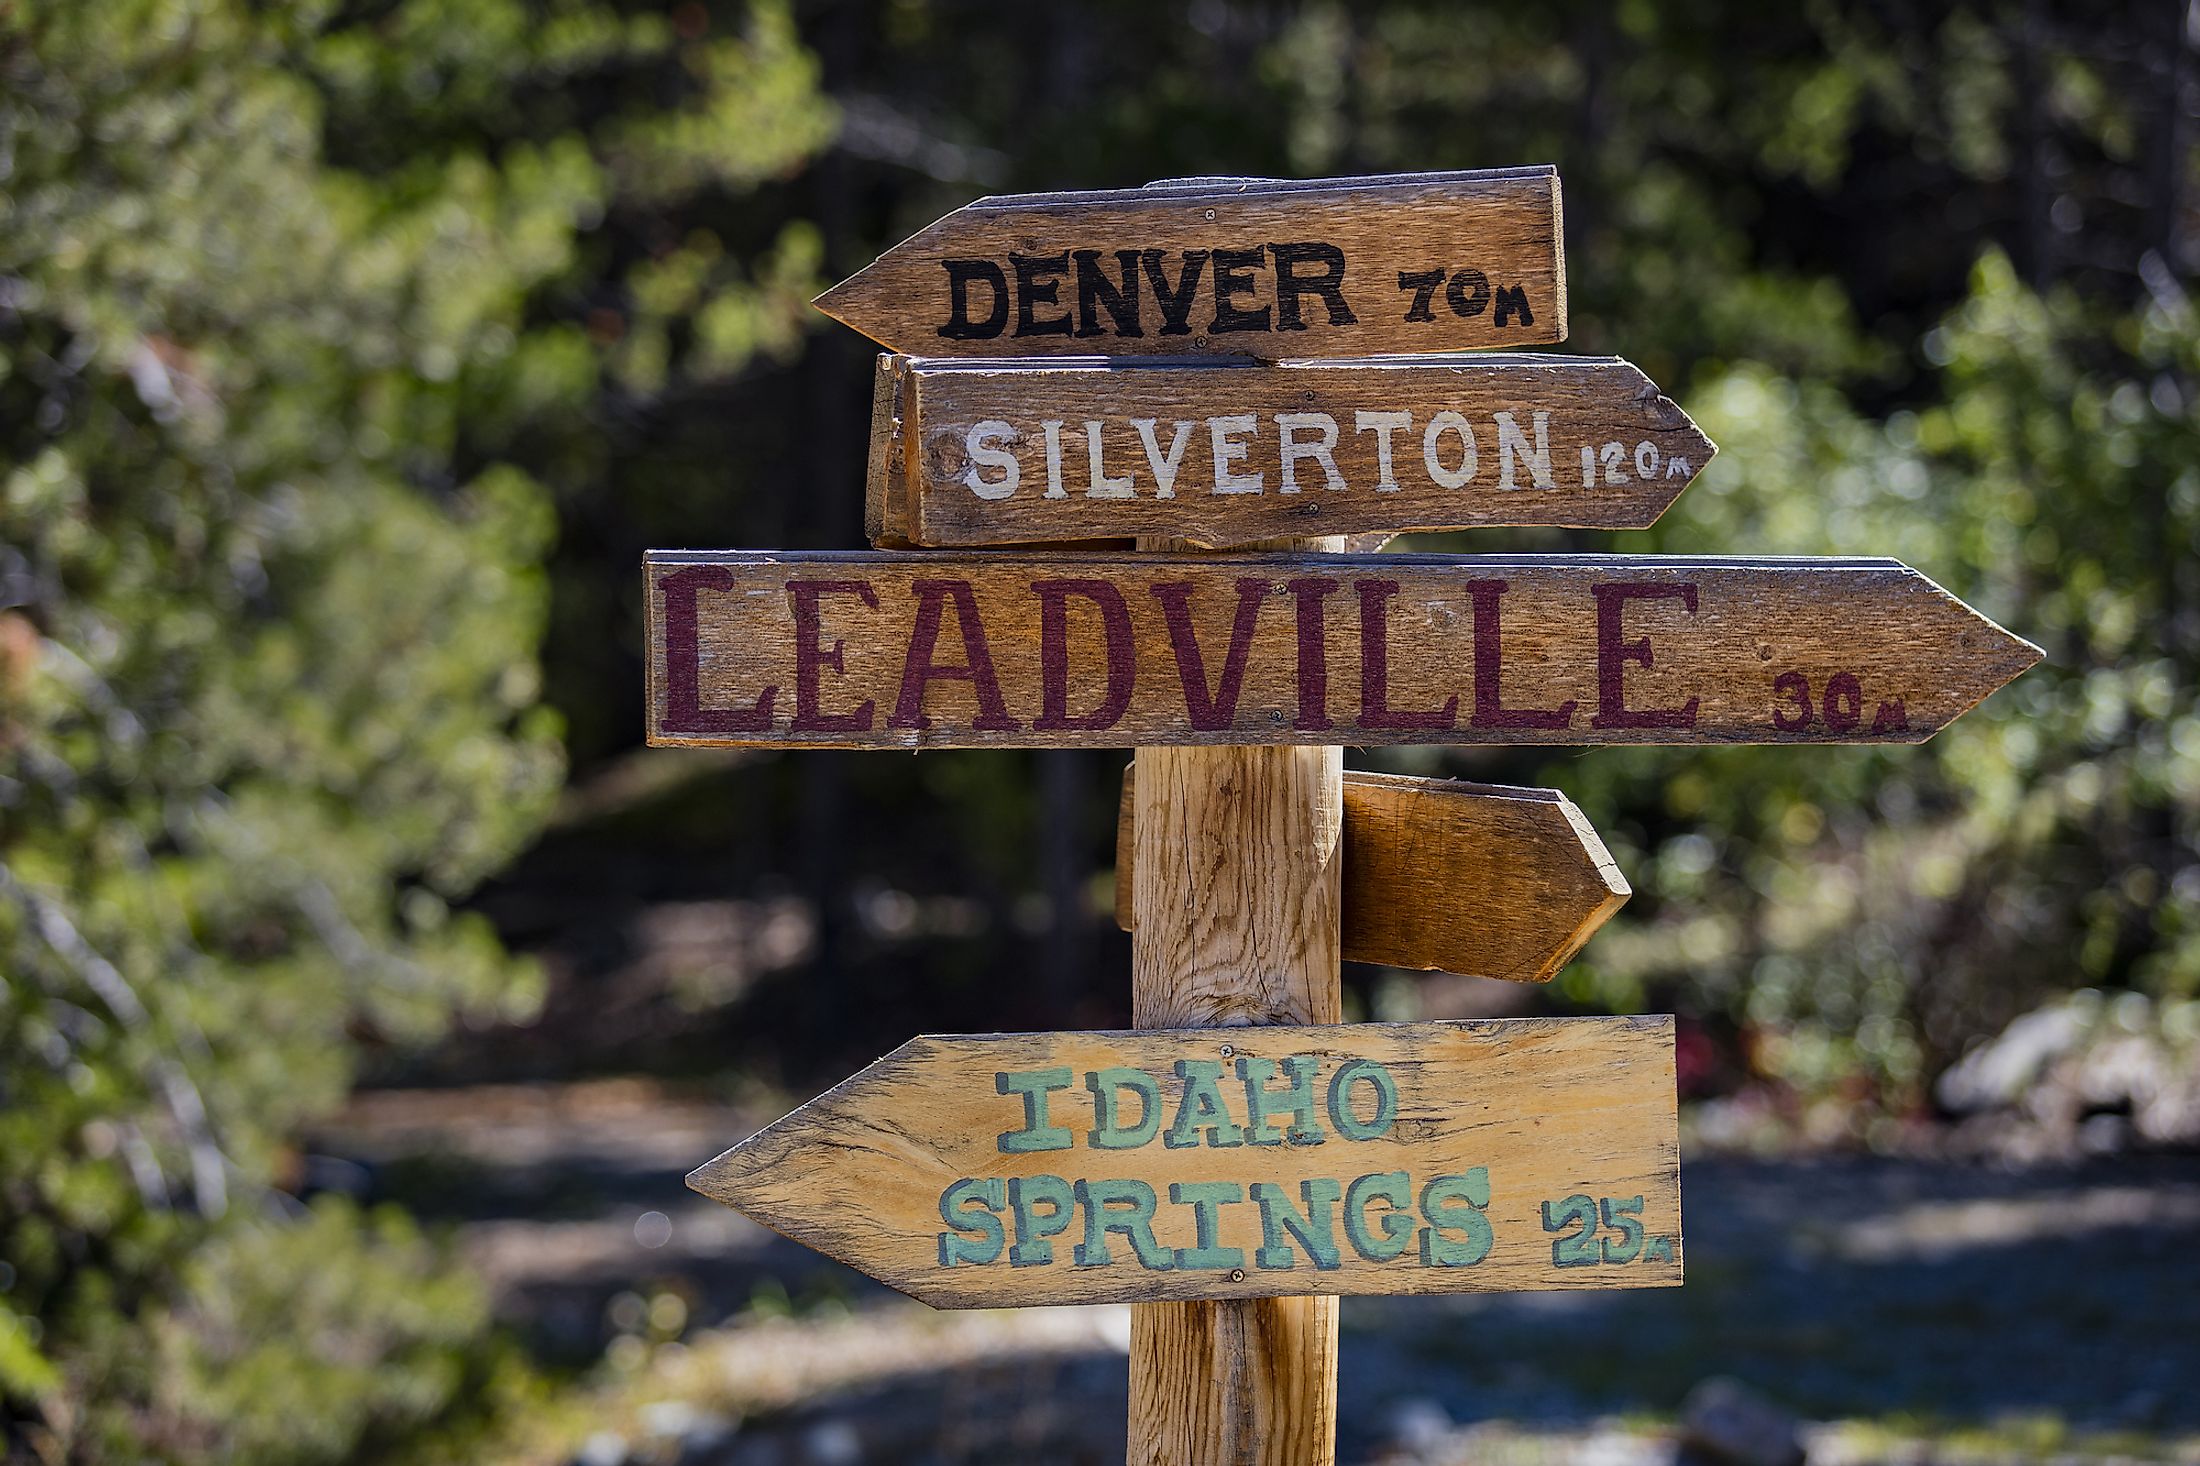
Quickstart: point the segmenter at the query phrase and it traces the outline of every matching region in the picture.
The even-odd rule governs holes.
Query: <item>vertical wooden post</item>
[[[1317,747],[1167,747],[1136,750],[1132,1015],[1139,1029],[1341,1022],[1339,977],[1342,750]],[[1138,1304],[1132,1315],[1128,1460],[1132,1466],[1331,1466],[1335,1450],[1338,1299],[1298,1297],[1248,1301]],[[1260,548],[1343,551],[1344,539],[1278,541]],[[1141,541],[1141,549],[1180,548],[1169,541]]]

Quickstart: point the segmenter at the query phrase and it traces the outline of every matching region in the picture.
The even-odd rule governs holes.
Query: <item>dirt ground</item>
[[[1340,1462],[1669,1462],[1672,1426],[1690,1390],[1714,1376],[1734,1379],[1793,1426],[1812,1461],[2200,1460],[2200,1156],[2124,1157],[2025,1169],[1886,1157],[1779,1161],[1694,1153],[1683,1161],[1688,1281],[1681,1290],[1345,1300],[1341,1371]],[[644,1461],[721,1466],[1120,1461],[1129,1312],[1118,1307],[943,1315],[914,1304],[685,1190],[684,1172],[771,1117],[614,1080],[368,1093],[316,1143],[315,1174],[367,1198],[391,1197],[446,1225],[532,1350],[575,1382],[561,1458],[598,1466]]]

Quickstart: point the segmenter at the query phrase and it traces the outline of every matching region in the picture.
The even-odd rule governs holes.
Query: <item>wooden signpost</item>
[[[1238,545],[1276,536],[1545,525],[1619,529],[1649,526],[1709,461],[1715,445],[1637,369],[1621,359],[1536,355],[1457,355],[1256,367],[1209,365],[1014,364],[882,358],[885,433],[873,438],[867,524],[874,544],[949,547],[1168,535],[1206,546]]]
[[[1344,554],[1412,528],[1649,525],[1712,456],[1712,444],[1638,371],[1619,359],[1457,353],[1562,341],[1567,300],[1553,169],[1303,181],[1188,179],[1127,191],[985,198],[934,223],[817,301],[887,347],[875,384],[867,529],[890,553],[650,552],[645,563],[650,743],[864,748],[1136,746],[1119,841],[1119,919],[1132,931],[1131,1032],[919,1038],[695,1172],[690,1184],[896,1287],[945,1307],[1132,1300],[1129,1458],[1139,1466],[1327,1466],[1334,1458],[1338,1294],[1674,1285],[1682,1276],[1672,1024],[1666,1017],[1341,1026],[1340,959],[1547,981],[1629,893],[1594,832],[1561,794],[1343,773],[1342,745],[1922,742],[2041,654],[1894,560]]]
[[[910,355],[987,357],[1229,355],[1275,360],[1543,345],[1565,339],[1566,308],[1558,177],[1550,167],[1302,181],[1189,179],[1132,190],[1001,196],[981,199],[932,224],[816,299],[818,307],[887,347]]]
[[[650,739],[654,744],[882,747],[1481,743],[1920,742],[2037,660],[2038,653],[1897,561],[1589,556],[1425,556],[778,553],[650,552]]]
[[[696,1171],[694,1186],[786,1234],[937,1307],[976,1307],[1332,1294],[1667,1286],[1681,1281],[1678,1154],[1671,1019],[1652,1017],[917,1038]]]
[[[1548,982],[1628,899],[1632,890],[1584,815],[1559,791],[1350,771],[1343,778],[1341,945],[1345,960],[1524,982]],[[1118,829],[1116,918],[1125,931],[1135,927],[1135,780],[1125,772]]]

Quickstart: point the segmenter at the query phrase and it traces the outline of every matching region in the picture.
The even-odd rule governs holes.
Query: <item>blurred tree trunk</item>
[[[1083,749],[1054,749],[1039,752],[1039,856],[1049,915],[1039,996],[1044,1006],[1041,1021],[1067,1025],[1084,991],[1083,953],[1089,939],[1089,915],[1084,897],[1086,848],[1083,803],[1090,762]]]
[[[812,334],[804,356],[803,422],[805,438],[797,543],[831,550],[861,545],[860,504],[868,440],[863,418],[870,396],[861,386],[859,357],[865,354],[847,331],[833,325]],[[806,1029],[817,1033],[832,1022],[840,986],[850,873],[846,868],[845,813],[846,754],[812,749],[798,756],[797,868],[801,894],[815,921],[815,939],[800,1007]],[[826,277],[838,280],[868,262],[850,258],[854,186],[849,155],[837,144],[816,160],[809,173],[810,215],[821,235]],[[858,62],[860,18],[852,4],[824,6],[810,36],[827,96],[846,90]]]

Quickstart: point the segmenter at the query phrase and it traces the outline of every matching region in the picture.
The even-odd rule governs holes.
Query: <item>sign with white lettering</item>
[[[1631,896],[1631,888],[1585,815],[1560,791],[1348,770],[1343,774],[1341,949],[1344,960],[1525,982],[1549,982]],[[1115,917],[1125,931],[1134,927],[1134,777],[1126,768],[1119,808]]]
[[[869,535],[880,545],[964,546],[1160,536],[1218,547],[1283,537],[1504,526],[1645,527],[1654,522],[1714,454],[1713,443],[1635,367],[1617,358],[1490,354],[1277,365],[1055,363],[882,359],[887,375],[869,478]]]
[[[808,553],[652,551],[647,558],[651,744],[865,747],[1475,743],[1920,742],[2037,660],[2040,653],[1895,560],[1590,556],[1403,556]]]
[[[1249,1297],[1676,1286],[1682,1274],[1673,1026],[1664,1016],[917,1038],[691,1174],[691,1187],[935,1307],[980,1307]]]
[[[815,300],[817,307],[891,349],[918,356],[1229,355],[1281,359],[1544,345],[1565,339],[1566,307],[1557,174],[1548,167],[1299,181],[1193,179],[1131,189],[981,198],[921,230]]]

